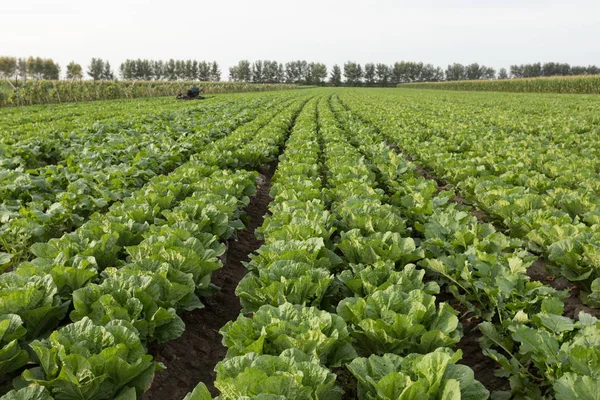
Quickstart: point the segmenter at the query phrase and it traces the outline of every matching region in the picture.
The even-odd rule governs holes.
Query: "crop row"
[[[16,255],[16,261],[28,257],[27,248],[34,242],[44,241],[80,226],[95,212],[105,210],[113,202],[123,200],[154,176],[167,173],[198,152],[209,154],[202,148],[228,135],[238,127],[251,130],[264,125],[295,96],[277,96],[267,100],[256,98],[248,104],[223,103],[216,107],[207,107],[196,113],[186,112],[147,119],[135,128],[123,131],[118,123],[109,132],[102,128],[95,130],[95,134],[82,134],[88,138],[97,137],[98,144],[88,143],[80,145],[72,143],[67,151],[72,153],[63,162],[26,171],[8,168],[0,172],[2,183],[2,226],[0,230],[2,237],[2,247],[11,255]]]
[[[446,106],[437,98],[392,103],[394,97],[390,96],[385,102],[372,99],[359,109],[364,118],[383,130],[394,131],[392,139],[441,177],[459,188],[466,198],[471,200],[505,226],[512,237],[525,239],[530,250],[542,254],[552,262],[551,271],[577,283],[584,290],[583,299],[589,306],[600,307],[600,190],[596,173],[600,168],[597,123],[585,105],[573,100],[569,112],[577,117],[562,116],[565,112],[556,111],[560,117],[538,126],[547,114],[537,112],[533,117],[509,117],[506,122],[502,117],[505,108],[519,109],[516,97],[495,111],[495,116],[478,117],[479,106],[468,101],[458,107]],[[365,100],[349,96],[355,105]],[[478,112],[470,111],[467,105]],[[554,111],[554,106],[545,112]]]
[[[402,393],[469,393],[478,398],[487,397],[487,391],[476,381],[468,367],[456,364],[461,354],[449,349],[460,339],[461,333],[456,312],[446,303],[435,304],[439,285],[423,283],[424,271],[419,271],[409,262],[420,258],[414,241],[407,236],[403,222],[392,206],[382,203],[385,195],[377,186],[376,176],[337,126],[325,97],[309,102],[298,119],[274,177],[272,212],[258,232],[265,242],[247,265],[249,272],[235,291],[242,301],[243,313],[252,313],[252,317],[242,316],[222,328],[223,342],[228,348],[227,358],[216,366],[217,378],[215,385],[221,392],[219,399],[237,399],[243,396],[276,395],[282,398],[342,398],[343,389],[337,385],[333,367],[341,374],[345,364],[358,381],[359,398],[371,398],[385,391],[393,399]],[[209,398],[201,384],[189,398]]]
[[[223,399],[273,395],[283,398],[342,398],[343,390],[335,383],[335,374],[344,376],[343,364],[357,380],[359,398],[384,399],[449,396],[484,399],[489,395],[468,367],[457,363],[461,354],[450,349],[459,342],[462,332],[457,310],[435,298],[441,287],[456,299],[463,312],[473,313],[479,320],[484,354],[499,362],[502,377],[510,377],[511,391],[496,393],[497,398],[540,398],[573,399],[597,391],[597,366],[587,363],[598,358],[599,320],[582,312],[576,321],[563,316],[565,293],[529,279],[525,270],[536,259],[522,248],[522,242],[506,237],[491,225],[478,222],[468,208],[449,201],[454,195],[449,192],[438,192],[436,182],[419,176],[414,165],[389,147],[391,131],[383,133],[368,126],[335,97],[309,103],[299,117],[273,180],[271,213],[257,233],[266,241],[246,265],[249,271],[236,290],[243,306],[242,315],[221,330],[228,351],[226,359],[217,365],[217,386]],[[187,398],[192,399],[211,398],[202,384]]]
[[[203,307],[199,297],[212,294],[211,273],[222,266],[218,258],[226,250],[221,242],[243,227],[239,217],[255,187],[256,174],[239,169],[240,165],[255,169],[276,156],[295,117],[307,99],[300,97],[263,125],[246,126],[207,147],[207,155],[219,150],[222,157],[191,160],[168,175],[156,178],[126,201],[114,204],[106,215],[95,214],[90,221],[74,232],[33,247],[36,259],[18,266],[14,271],[0,275],[3,332],[1,372],[5,374],[16,371],[29,362],[40,366],[26,369],[13,382],[16,389],[2,399],[27,398],[35,394],[42,398],[69,399],[135,399],[146,390],[156,370],[162,368],[146,354],[145,346],[151,341],[163,342],[180,336],[184,328],[178,312]],[[69,312],[71,323],[48,334]]]
[[[585,392],[594,393],[598,389],[597,368],[587,361],[599,358],[600,322],[591,315],[581,312],[575,321],[563,315],[565,293],[531,280],[526,274],[527,268],[535,259],[522,248],[518,240],[508,238],[489,224],[481,223],[470,213],[470,209],[448,201],[455,194],[447,192],[438,193],[435,182],[419,177],[412,162],[400,169],[404,173],[396,177],[389,173],[389,152],[377,153],[382,143],[396,143],[395,129],[373,129],[356,116],[369,116],[362,104],[344,98],[350,113],[338,99],[332,99],[334,108],[352,136],[355,143],[364,153],[384,182],[392,203],[397,207],[420,242],[423,258],[417,263],[466,309],[480,318],[479,328],[482,334],[480,342],[485,354],[498,362],[501,369],[498,376],[510,378],[511,393],[498,393],[498,398],[535,398],[562,399],[585,398]]]

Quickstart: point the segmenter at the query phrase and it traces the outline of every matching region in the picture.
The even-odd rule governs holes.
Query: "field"
[[[178,91],[185,93],[190,87],[195,86],[200,88],[204,94],[232,93],[262,91],[287,90],[298,88],[296,84],[273,84],[269,83],[253,84],[238,82],[210,82],[172,81],[135,81],[49,80],[30,80],[25,83],[21,82],[14,86],[6,81],[0,81],[0,107],[13,106],[26,106],[42,104],[51,104],[103,100],[126,99],[153,97],[175,96]]]
[[[562,76],[507,79],[477,80],[448,81],[442,82],[421,82],[402,84],[398,86],[406,88],[448,90],[473,91],[509,92],[532,93],[552,93],[575,94],[600,94],[600,75],[578,75],[574,76]]]
[[[202,102],[179,102],[167,97],[2,109],[0,113],[0,369],[3,399],[188,400],[225,399],[488,399],[594,399],[600,391],[600,105],[595,95],[486,93],[403,89],[323,89],[216,95]]]

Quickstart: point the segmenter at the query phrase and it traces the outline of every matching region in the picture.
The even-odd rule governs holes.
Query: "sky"
[[[68,62],[74,61],[86,67],[93,56],[109,60],[116,72],[119,64],[127,58],[217,60],[226,79],[229,67],[242,59],[254,60],[266,59],[284,62],[297,59],[324,63],[329,67],[349,61],[393,64],[397,61],[420,61],[444,67],[455,62],[466,64],[474,62],[498,68],[523,63],[555,61],[579,65],[600,64],[600,0],[559,0],[437,0],[421,1],[389,0],[307,0],[299,1],[255,0],[251,1],[233,0],[210,1],[202,0],[106,0],[102,1],[68,0],[0,0],[0,55],[20,57],[37,56],[53,59],[61,64],[63,73]]]

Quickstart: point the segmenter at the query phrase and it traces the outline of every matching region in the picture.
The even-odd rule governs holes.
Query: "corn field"
[[[17,87],[13,86],[6,81],[1,83],[0,90],[0,106],[17,106],[39,104],[48,104],[129,98],[173,96],[180,90],[185,93],[191,86],[198,86],[205,94],[265,91],[295,89],[298,85],[288,84],[254,84],[238,82],[195,82],[179,81],[173,82],[155,81],[41,81],[30,81]]]
[[[430,82],[401,84],[397,87],[408,88],[448,90],[475,91],[514,92],[557,93],[582,94],[600,94],[600,75],[590,75],[586,76],[546,77],[503,80],[460,81],[440,82]]]

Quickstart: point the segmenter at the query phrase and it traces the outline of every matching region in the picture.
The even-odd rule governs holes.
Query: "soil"
[[[582,304],[580,297],[580,290],[577,285],[573,284],[563,277],[556,277],[549,273],[547,269],[547,262],[544,258],[539,258],[532,266],[530,266],[527,271],[527,275],[533,280],[539,281],[558,290],[568,290],[570,296],[564,300],[565,309],[564,310],[564,315],[573,319],[577,319],[578,314],[582,311],[592,315],[600,319],[600,309],[596,309],[588,307]]]
[[[463,325],[464,335],[455,348],[462,350],[463,353],[462,360],[458,363],[469,366],[474,371],[475,379],[482,383],[490,392],[499,391],[510,390],[510,385],[508,379],[495,376],[494,372],[499,369],[499,365],[492,359],[484,355],[478,341],[481,335],[476,326],[482,321],[471,315],[469,315],[460,319]]]
[[[203,299],[205,308],[180,315],[186,326],[184,334],[179,338],[164,344],[150,346],[150,350],[156,361],[162,362],[168,368],[157,373],[150,389],[142,396],[142,400],[180,400],[200,382],[205,383],[213,395],[219,394],[213,385],[216,378],[214,366],[226,356],[226,349],[221,343],[221,337],[218,331],[229,321],[236,319],[240,313],[241,307],[235,292],[238,283],[247,271],[241,262],[250,261],[248,256],[262,245],[262,241],[256,239],[254,235],[255,228],[261,226],[271,200],[269,194],[271,179],[276,168],[277,161],[260,170],[257,193],[252,199],[245,211],[249,219],[244,230],[238,232],[237,237],[229,240],[226,260],[222,268],[213,275],[213,282],[222,289],[213,296]]]

